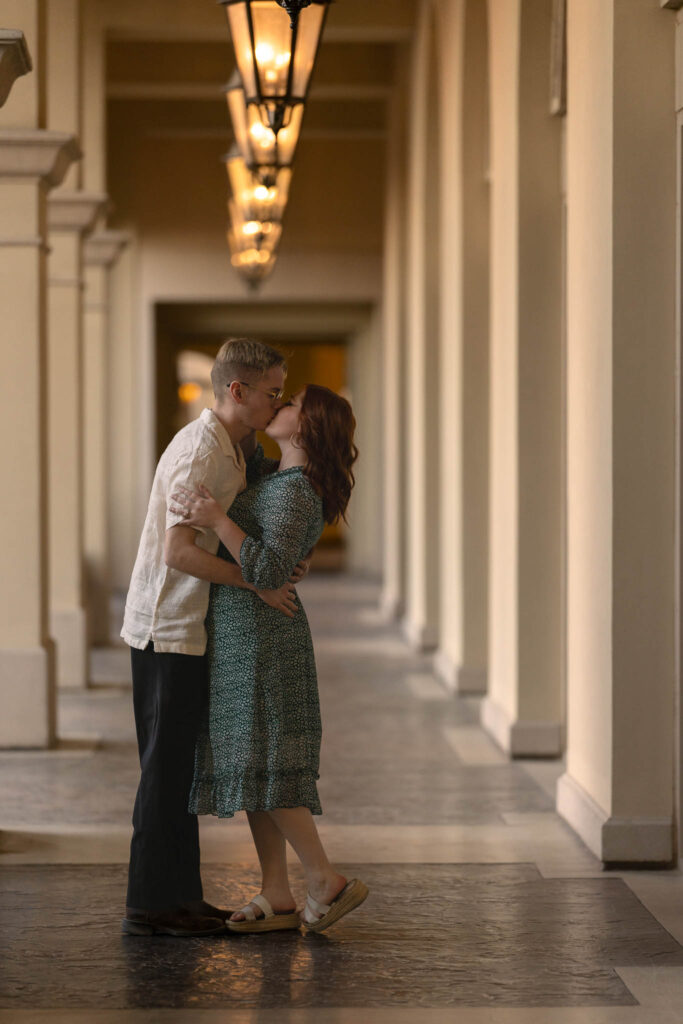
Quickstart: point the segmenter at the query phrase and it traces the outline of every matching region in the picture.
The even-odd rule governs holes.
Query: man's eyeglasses
[[[260,388],[248,382],[242,381],[237,381],[242,385],[265,394],[271,401],[276,401],[281,400],[284,394],[284,389],[270,389],[268,390]]]

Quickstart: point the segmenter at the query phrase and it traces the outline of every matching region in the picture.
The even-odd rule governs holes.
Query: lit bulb
[[[275,58],[275,53],[273,48],[270,44],[261,42],[255,47],[255,53],[256,59],[259,64],[269,64],[274,62]]]

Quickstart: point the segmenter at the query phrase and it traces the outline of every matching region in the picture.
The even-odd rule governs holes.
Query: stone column
[[[51,633],[57,645],[57,677],[60,686],[86,686],[88,677],[87,641],[83,569],[83,303],[82,236],[92,228],[106,201],[106,197],[79,192],[72,193],[58,190],[49,197],[48,220],[50,235],[48,321],[49,329],[48,358],[49,454],[50,622]]]
[[[424,3],[420,9],[413,55],[408,129],[407,218],[406,420],[405,433],[407,511],[406,534],[407,559],[406,606],[403,626],[406,639],[415,649],[432,650],[438,642],[440,556],[439,551],[439,343],[440,309],[439,271],[440,251],[439,166],[439,103],[436,58],[436,36],[433,5]]]
[[[677,206],[675,106],[674,18],[659,9],[659,0],[632,0],[626,7],[617,0],[568,0],[567,246],[568,700],[567,771],[558,785],[558,810],[605,863],[671,863],[673,840],[677,598],[676,559],[679,509],[676,497],[676,387],[680,386],[675,316],[677,276],[675,259]]]
[[[44,8],[40,0],[0,0],[0,23],[21,26],[36,61],[36,72],[19,81],[2,116],[7,127],[0,130],[0,307],[4,324],[0,337],[3,370],[0,430],[4,439],[0,457],[0,471],[11,492],[2,515],[7,540],[0,553],[0,577],[3,581],[0,610],[0,695],[5,712],[0,718],[0,747],[49,747],[55,740],[55,682],[53,648],[48,635],[48,553],[46,317],[46,192],[60,183],[79,152],[72,134],[44,131],[45,90],[44,33]]]
[[[49,295],[50,515],[50,580],[51,632],[56,642],[58,683],[63,686],[85,686],[87,682],[87,642],[84,597],[83,539],[83,294],[82,241],[106,206],[106,195],[81,192],[82,165],[71,169],[62,188],[51,195],[48,205],[51,253],[49,261]],[[47,15],[48,77],[47,122],[50,128],[69,131],[81,137],[83,92],[80,0],[48,0]]]
[[[384,241],[384,274],[382,312],[383,380],[384,384],[382,441],[383,543],[383,586],[381,598],[382,612],[388,620],[400,618],[405,612],[406,582],[404,569],[406,537],[405,506],[405,441],[403,425],[406,412],[405,335],[406,237],[405,216],[406,194],[405,169],[405,119],[406,107],[405,82],[396,82],[395,87],[388,146]]]
[[[84,447],[85,555],[88,623],[88,635],[92,644],[107,644],[110,639],[109,619],[110,579],[108,432],[109,411],[107,398],[109,269],[128,240],[127,234],[119,231],[99,231],[90,236],[85,245],[84,402],[85,442]]]
[[[552,0],[489,0],[491,107],[491,193],[490,422],[489,627],[488,696],[482,707],[482,723],[505,751],[515,756],[558,756],[562,749],[563,691],[562,382],[562,265],[561,124],[549,115],[549,80]]]
[[[17,78],[30,72],[32,68],[31,58],[23,31],[0,28],[0,107],[4,105],[8,98],[12,86]]]

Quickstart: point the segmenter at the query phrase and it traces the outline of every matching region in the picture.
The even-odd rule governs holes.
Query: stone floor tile
[[[683,966],[683,949],[654,919],[619,878],[545,880],[533,865],[393,865],[348,865],[344,873],[365,878],[372,892],[366,904],[323,937],[290,933],[195,940],[137,939],[118,934],[118,919],[125,882],[125,866],[5,867],[1,881],[3,932],[0,942],[0,1005],[4,1009],[29,1005],[48,1008],[210,1008],[401,1007],[634,1005],[636,1001],[614,968],[628,966]],[[208,897],[224,905],[237,905],[258,884],[256,867],[211,867],[204,870]],[[301,878],[296,872],[295,891],[301,897]]]

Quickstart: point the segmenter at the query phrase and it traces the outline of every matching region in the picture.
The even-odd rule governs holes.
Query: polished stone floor
[[[92,689],[60,697],[60,746],[56,751],[0,753],[0,1022],[174,1022],[392,1024],[541,1024],[683,1024],[683,879],[679,872],[606,872],[554,812],[553,790],[560,764],[507,761],[478,727],[477,701],[452,698],[434,678],[427,658],[409,653],[394,628],[381,623],[374,584],[321,574],[300,586],[316,642],[325,730],[320,789],[325,814],[318,823],[330,853],[345,873],[365,878],[372,891],[365,905],[325,935],[226,936],[207,940],[135,939],[119,934],[130,818],[137,775],[126,648],[93,652]],[[206,896],[229,905],[243,901],[256,885],[256,863],[244,817],[201,822]],[[294,892],[303,897],[302,875],[293,863]]]

